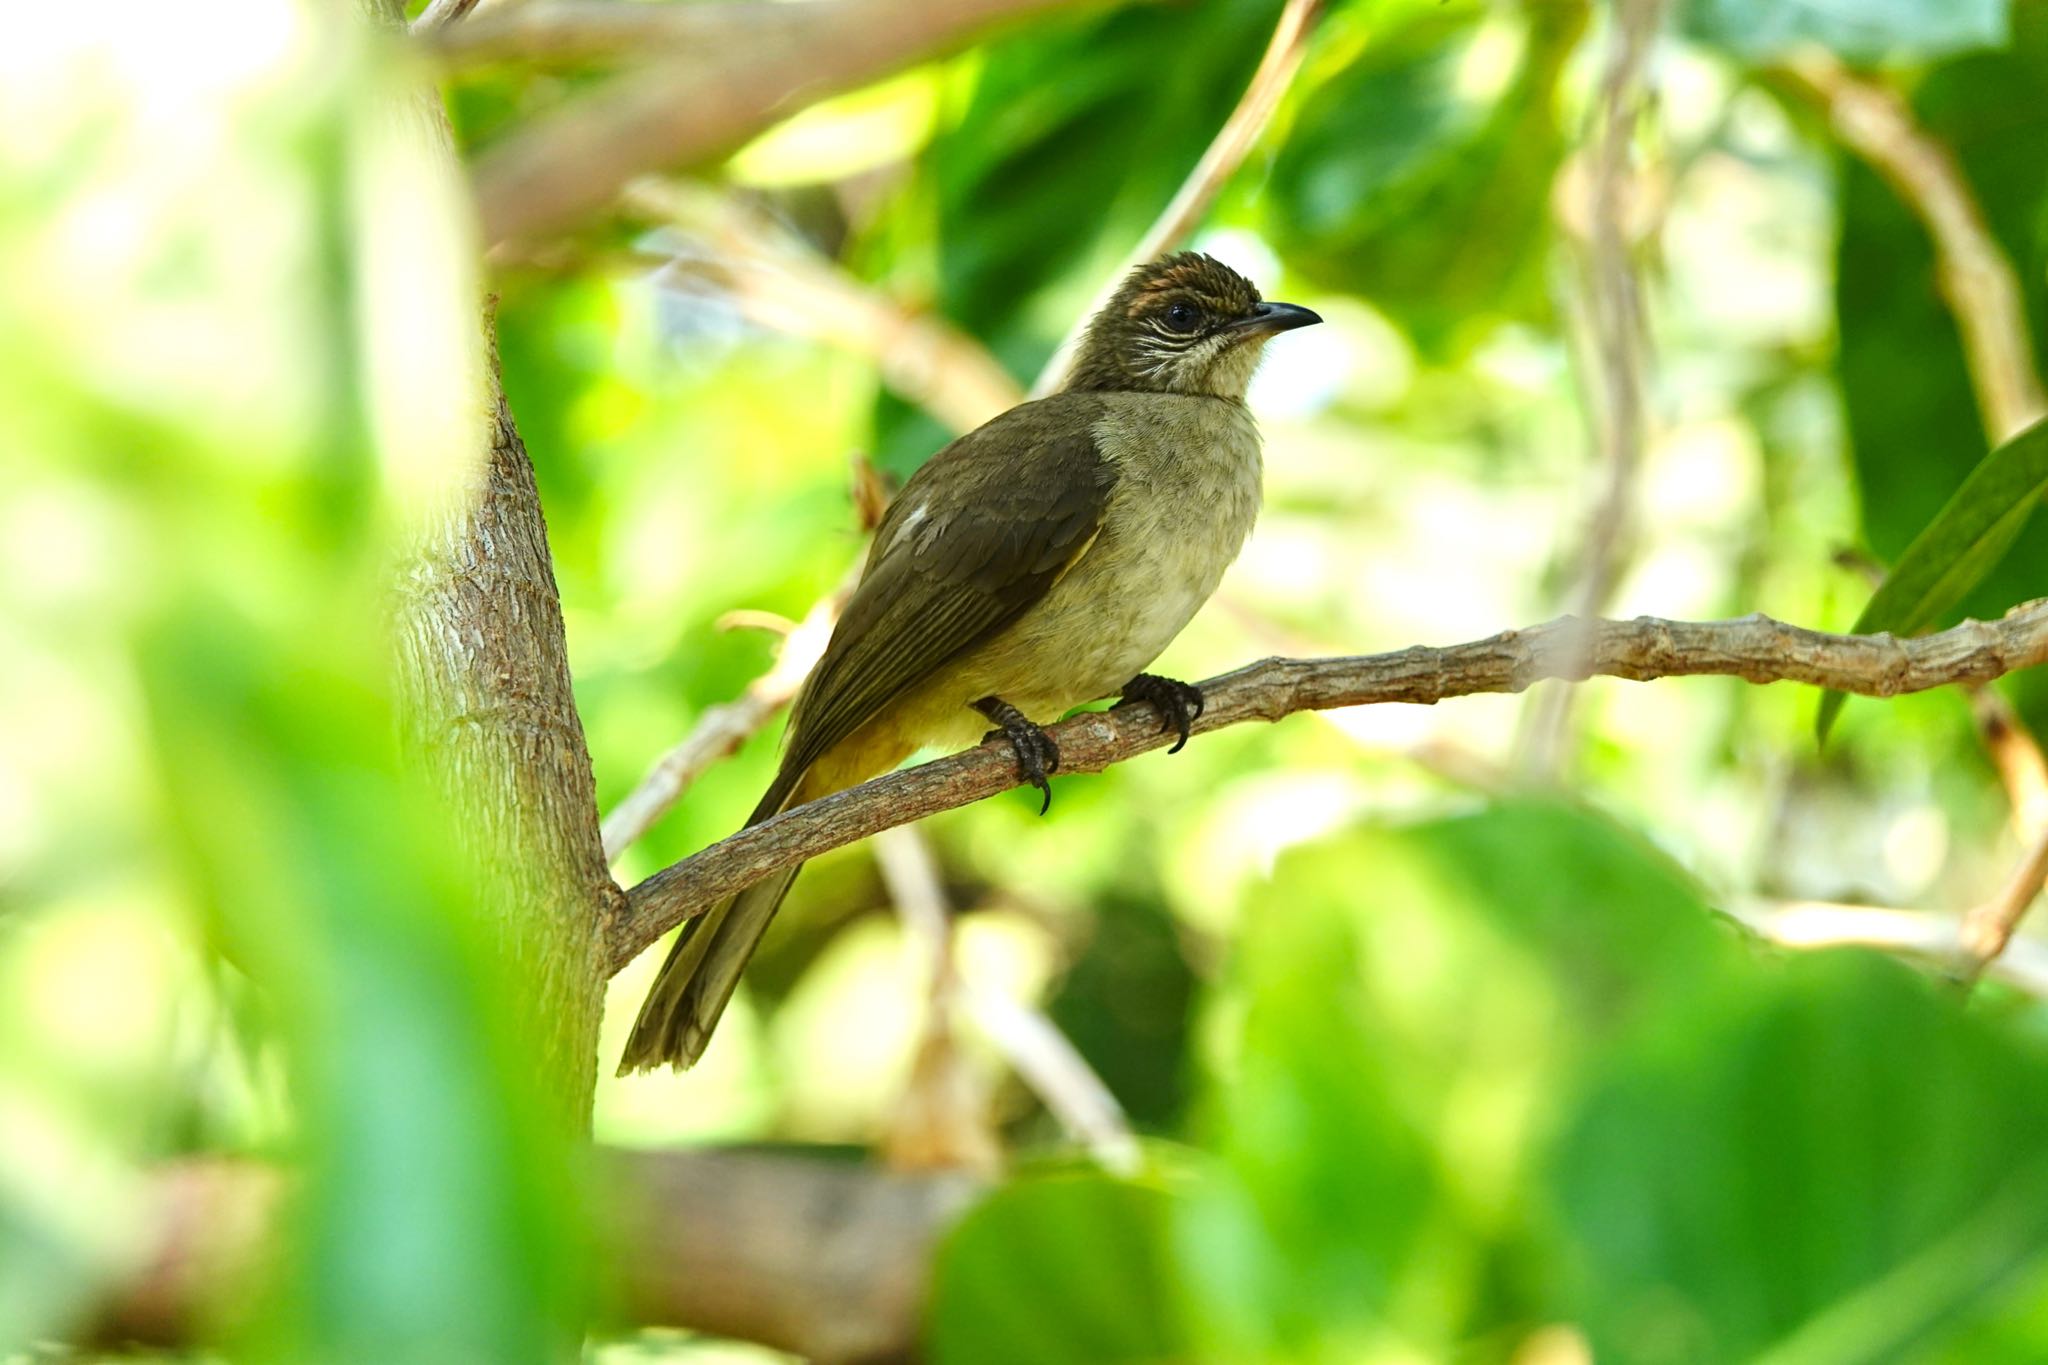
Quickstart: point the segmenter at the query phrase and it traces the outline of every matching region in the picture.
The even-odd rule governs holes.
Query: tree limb
[[[762,1343],[831,1365],[899,1358],[913,1346],[936,1242],[983,1186],[959,1174],[904,1175],[849,1161],[775,1153],[707,1150],[660,1153],[599,1150],[594,1205],[601,1254],[619,1291],[613,1301],[625,1324],[675,1326]],[[176,1347],[206,1339],[245,1312],[280,1255],[275,1240],[290,1184],[287,1171],[257,1162],[210,1159],[175,1163],[156,1174],[150,1190],[148,1250],[134,1278],[119,1286],[79,1336],[98,1344]]]
[[[1753,683],[1790,681],[1881,698],[1957,683],[1979,683],[2048,661],[2048,598],[2016,608],[1998,622],[1973,622],[1915,639],[1836,635],[1794,627],[1757,614],[1735,621],[1692,623],[1641,617],[1628,622],[1566,618],[1448,648],[1415,647],[1387,654],[1319,659],[1267,659],[1202,684],[1208,704],[1193,728],[1201,733],[1256,719],[1274,721],[1294,712],[1388,702],[1432,704],[1457,695],[1521,691],[1540,679],[1611,676],[1634,680],[1693,675],[1735,676]],[[985,798],[1020,784],[1013,758],[1001,744],[987,744],[913,768],[899,771],[775,816],[658,873],[629,892],[629,912],[611,925],[610,964],[614,972],[700,906],[742,889],[768,874],[889,828]],[[1168,743],[1158,713],[1148,706],[1079,714],[1052,728],[1064,773],[1092,773]]]

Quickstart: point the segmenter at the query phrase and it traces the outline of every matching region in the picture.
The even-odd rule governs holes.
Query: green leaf
[[[2004,556],[2048,489],[2048,421],[2032,426],[1988,454],[1906,552],[1855,622],[1854,633],[1888,632],[1906,636],[1928,630],[1959,602]],[[1818,719],[1818,736],[1825,738],[1846,697],[1830,692],[1823,700]]]
[[[1684,8],[1686,32],[1694,38],[1726,48],[1753,62],[1770,62],[1803,45],[1819,45],[1854,63],[1929,57],[2004,44],[2009,30],[2009,0],[1784,0],[1695,0]]]
[[[1204,1126],[1223,1165],[1189,1194],[1179,1238],[1192,1309],[1209,1358],[1235,1360],[1453,1359],[1475,1337],[1517,1338],[1552,1318],[1539,1290],[1547,1257],[1522,1195],[1549,1132],[1547,1097],[1561,1092],[1594,1047],[1665,1000],[1686,998],[1737,957],[1685,876],[1648,845],[1592,814],[1555,803],[1509,802],[1468,817],[1397,829],[1364,829],[1291,854],[1247,907],[1243,942],[1225,985],[1221,1017],[1242,1021],[1204,1106]]]
[[[1562,1141],[1555,1166],[1556,1202],[1578,1269],[1577,1301],[1560,1306],[1588,1330],[1595,1357],[1649,1365],[1698,1361],[1839,1362],[1914,1359],[2018,1294],[2039,1293],[2048,1237],[2048,1156],[2038,1138],[2048,1120],[2048,1059],[2023,1049],[1901,965],[1863,950],[1790,957],[1775,971],[1731,979],[1717,998],[1676,1008],[1618,1053]]]
[[[1018,1179],[979,1205],[949,1237],[936,1263],[927,1344],[936,1365],[1055,1365],[1060,1362],[1114,1364],[1187,1358],[1165,1255],[1170,1197],[1165,1191],[1100,1175],[1064,1173]]]

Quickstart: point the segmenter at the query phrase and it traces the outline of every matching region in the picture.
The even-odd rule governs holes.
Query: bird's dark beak
[[[1256,306],[1251,314],[1230,324],[1230,330],[1250,336],[1265,336],[1321,323],[1321,316],[1308,308],[1281,302],[1262,302]]]

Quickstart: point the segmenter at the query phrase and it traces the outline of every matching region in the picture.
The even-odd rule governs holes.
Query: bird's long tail
[[[687,1070],[699,1059],[744,970],[802,865],[797,863],[713,905],[684,924],[640,1010],[617,1069],[620,1076],[665,1065]],[[780,796],[773,791],[747,822],[751,827],[797,802],[795,792]]]

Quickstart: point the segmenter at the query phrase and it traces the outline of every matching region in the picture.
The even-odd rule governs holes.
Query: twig
[[[2006,950],[2017,927],[2042,890],[2044,880],[2048,880],[2048,826],[2040,830],[1996,897],[1972,909],[1963,920],[1960,936],[1964,962],[1957,976],[1965,987],[1974,982]]]
[[[410,25],[410,31],[417,35],[435,34],[457,23],[477,7],[478,0],[431,0],[431,2]]]
[[[888,1163],[896,1169],[960,1169],[991,1175],[1001,1166],[1001,1147],[992,1118],[992,1102],[987,1086],[961,1051],[958,1025],[963,988],[954,959],[952,918],[930,849],[915,826],[901,826],[878,834],[874,846],[884,881],[915,954],[924,984],[924,1014],[911,1074],[883,1144]]]
[[[664,754],[636,787],[603,820],[601,830],[606,862],[613,863],[672,807],[705,770],[720,759],[734,753],[791,702],[827,644],[845,595],[843,590],[820,599],[779,644],[772,668],[749,684],[737,699],[707,708],[688,735]]]
[[[815,19],[807,4],[763,4],[753,1],[648,4],[627,0],[531,0],[525,4],[503,5],[456,28],[430,34],[427,48],[446,67],[457,69],[506,62],[545,66],[647,61],[650,57],[701,51],[743,52],[748,46],[785,42]]]
[[[1822,902],[1797,902],[1731,909],[1726,913],[1768,940],[1791,949],[1860,946],[1876,948],[1940,964],[1953,963],[1963,952],[1962,921],[1949,914]],[[2026,943],[2016,944],[1987,966],[1988,974],[2040,998],[2048,999],[2048,949]]]
[[[983,345],[942,318],[910,308],[860,280],[761,213],[725,196],[674,183],[641,181],[627,188],[621,201],[628,210],[674,225],[691,236],[692,251],[667,256],[657,273],[657,281],[694,276],[710,280],[757,324],[834,346],[870,360],[890,388],[956,432],[967,432],[1022,401],[1023,391]]]
[[[1107,279],[1088,308],[1084,309],[1031,388],[1031,397],[1042,397],[1061,386],[1071,365],[1073,349],[1087,323],[1118,286],[1129,269],[1176,248],[1192,233],[1267,126],[1301,65],[1311,33],[1323,10],[1323,0],[1288,0],[1267,47],[1239,101],[1179,190],[1117,271]]]
[[[1604,402],[1596,420],[1606,479],[1583,547],[1574,612],[1589,616],[1602,611],[1613,593],[1628,523],[1633,480],[1641,462],[1645,433],[1645,403],[1648,340],[1634,234],[1628,220],[1641,203],[1631,148],[1645,98],[1644,72],[1661,13],[1660,0],[1624,0],[1616,7],[1613,45],[1602,85],[1601,130],[1592,173],[1590,238],[1586,265],[1588,310]]]
[[[2048,762],[2038,741],[2010,703],[1993,688],[1975,690],[1970,698],[1980,740],[1999,773],[2010,803],[2012,828],[2022,841],[2032,838],[2034,832],[2048,827]]]
[[[964,1012],[1072,1138],[1081,1143],[1103,1168],[1123,1175],[1137,1172],[1140,1150],[1119,1103],[1067,1038],[1040,1010],[995,991],[978,989],[958,975],[951,956],[950,915],[929,847],[913,826],[898,826],[877,836],[877,852],[885,880],[909,933],[923,945],[932,988],[932,1017],[943,1015],[949,1024]]]
[[[991,990],[971,992],[965,1003],[977,1026],[1044,1103],[1064,1131],[1084,1145],[1093,1159],[1113,1174],[1134,1175],[1141,1165],[1141,1150],[1118,1101],[1069,1040],[1043,1012]]]
[[[830,95],[867,83],[913,63],[946,55],[1005,23],[1083,2],[1076,0],[823,0],[796,0],[786,5],[748,7],[789,12],[775,20],[802,18],[773,38],[751,43],[671,49],[508,136],[482,155],[474,174],[483,241],[492,246],[556,232],[603,208],[635,177],[664,168],[681,169],[724,157],[769,126]]]
[[[1415,647],[1389,654],[1308,660],[1269,659],[1204,683],[1208,706],[1193,728],[1202,733],[1255,719],[1276,720],[1293,712],[1385,702],[1435,703],[1449,697],[1486,692],[1519,692],[1540,679],[1604,675],[1639,680],[1685,675],[1726,675],[1757,683],[1788,680],[1864,695],[1890,696],[1956,683],[1981,682],[2048,661],[2048,598],[2016,608],[1996,623],[1972,622],[1917,639],[1835,635],[1793,627],[1760,615],[1724,622],[1560,620],[1448,648]],[[1005,791],[1020,782],[1009,751],[991,743],[862,784],[758,824],[655,875],[629,893],[631,908],[611,937],[611,965],[616,971],[694,909],[784,868],[878,832]],[[1093,773],[1170,741],[1149,705],[1076,715],[1053,728],[1065,773]]]
[[[1965,177],[1948,148],[1921,128],[1904,102],[1888,88],[1855,75],[1830,54],[1816,50],[1787,66],[1793,85],[1826,108],[1843,143],[1880,173],[1923,223],[1934,245],[1939,281],[1959,329],[1967,365],[1988,433],[1994,442],[2004,440],[2048,412],[2027,323],[2022,292],[2013,265],[1992,234]]]
[[[1636,240],[1648,225],[1631,222],[1644,205],[1631,149],[1645,99],[1645,70],[1661,15],[1661,0],[1622,0],[1612,7],[1612,30],[1598,108],[1599,124],[1588,177],[1586,219],[1579,231],[1584,323],[1596,375],[1583,387],[1601,470],[1600,486],[1579,548],[1569,606],[1575,614],[1593,616],[1607,609],[1626,558],[1635,487],[1645,444],[1648,343]],[[1565,754],[1576,693],[1564,688],[1539,689],[1530,700],[1518,745],[1520,767],[1532,773],[1554,773]]]

